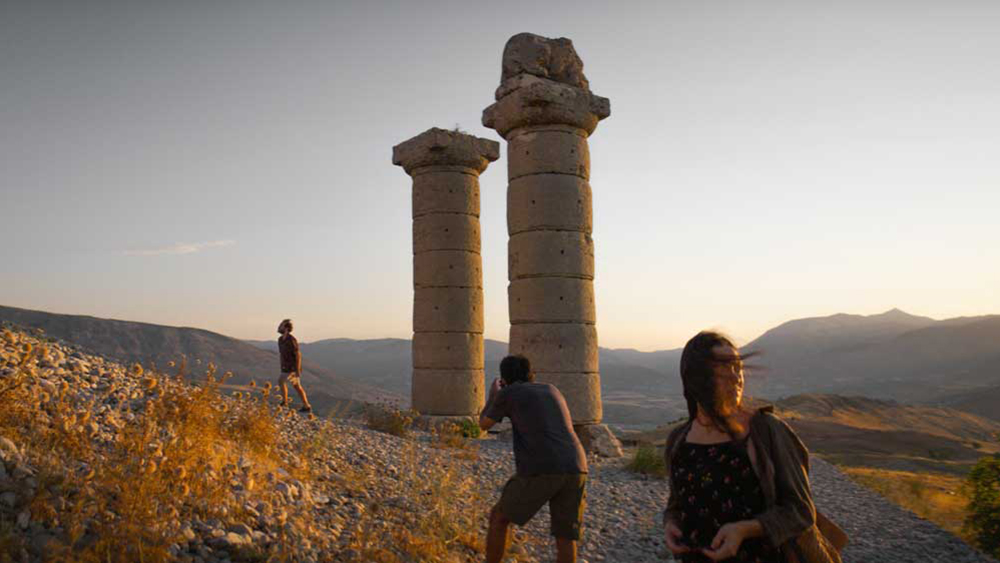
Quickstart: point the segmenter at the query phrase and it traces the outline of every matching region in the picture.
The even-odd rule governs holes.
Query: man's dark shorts
[[[553,475],[513,476],[505,485],[498,505],[503,515],[517,525],[524,525],[548,502],[551,519],[551,534],[559,538],[579,540],[585,504],[587,474],[551,474]]]

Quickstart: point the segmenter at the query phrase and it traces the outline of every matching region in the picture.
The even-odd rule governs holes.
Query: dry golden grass
[[[327,459],[339,440],[333,425],[313,424],[306,433],[281,432],[285,418],[300,417],[296,412],[268,407],[269,385],[227,391],[228,397],[221,395],[227,376],[216,379],[214,365],[197,377],[192,376],[184,359],[170,366],[170,375],[135,364],[121,378],[130,378],[135,387],[112,377],[100,383],[94,402],[83,402],[68,383],[54,386],[40,378],[37,360],[48,353],[43,343],[25,334],[0,332],[0,346],[18,346],[15,374],[0,379],[0,435],[22,446],[29,465],[35,469],[36,494],[18,504],[31,510],[32,520],[62,533],[49,542],[46,559],[57,561],[168,561],[172,543],[185,544],[180,525],[195,519],[228,523],[250,521],[245,506],[269,495],[274,475],[282,469],[303,482],[315,483],[321,472],[315,461]],[[415,412],[381,409],[366,421],[373,428],[405,437],[402,453],[393,461],[400,477],[393,479],[394,498],[364,495],[384,483],[385,476],[364,466],[346,470],[332,484],[364,507],[357,516],[345,513],[344,536],[359,561],[477,561],[483,559],[486,516],[491,504],[469,462],[477,458],[476,440],[468,438],[469,427],[444,428],[431,435],[428,449],[424,437],[409,434]],[[289,503],[272,513],[281,532],[275,545],[238,548],[229,554],[238,561],[295,559],[299,538],[309,538],[315,546],[330,534],[318,521],[310,504],[297,508]],[[0,516],[0,561],[16,560],[31,538]],[[111,437],[96,433],[97,423],[114,431]],[[197,386],[182,382],[197,379]]]
[[[450,449],[463,451],[472,454],[476,451],[474,447],[475,442],[473,440],[480,437],[481,433],[478,425],[474,425],[474,431],[472,425],[464,425],[448,422],[435,425],[430,429],[431,435],[431,446],[440,449]],[[459,457],[469,458],[469,456],[461,456]]]
[[[915,473],[863,467],[855,467],[841,466],[840,469],[858,483],[873,490],[892,502],[907,509],[968,541],[962,534],[962,526],[967,514],[968,499],[963,492],[963,479],[952,475],[928,473]]]
[[[489,506],[474,475],[469,473],[457,458],[475,458],[475,450],[467,439],[458,434],[461,444],[453,439],[454,433],[445,431],[432,434],[431,444],[436,449],[459,450],[448,456],[448,451],[436,451],[423,455],[415,442],[408,442],[396,462],[401,479],[397,501],[384,504],[378,501],[369,503],[355,525],[349,548],[356,552],[358,561],[390,563],[436,561],[480,561],[485,550],[485,531],[483,527]],[[376,475],[356,473],[349,478],[355,488],[365,488],[372,480],[382,478]]]
[[[236,402],[220,400],[212,366],[202,386],[175,385],[172,377],[133,366],[126,377],[140,379],[139,392],[145,406],[133,414],[120,406],[102,414],[104,422],[117,430],[108,443],[97,439],[90,419],[97,416],[94,405],[81,403],[65,379],[54,393],[41,384],[35,362],[50,352],[34,338],[7,331],[2,335],[7,344],[14,340],[21,350],[15,374],[3,379],[0,385],[0,434],[24,448],[30,465],[36,469],[37,491],[27,504],[33,519],[65,532],[50,543],[49,554],[53,560],[96,561],[168,561],[170,544],[180,540],[180,523],[194,517],[230,520],[239,516],[244,507],[231,492],[231,485],[238,483],[250,494],[281,461],[276,452],[278,426],[261,396]],[[113,380],[101,392],[102,397],[126,398],[123,386]],[[22,546],[17,536],[0,541],[0,546],[6,554],[16,554]]]

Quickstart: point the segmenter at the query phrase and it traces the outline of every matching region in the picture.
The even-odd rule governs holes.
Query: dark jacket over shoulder
[[[816,512],[812,499],[808,476],[809,470],[809,456],[808,451],[795,432],[768,407],[760,410],[751,417],[748,444],[752,451],[748,452],[760,482],[765,499],[765,511],[754,517],[761,523],[766,538],[773,546],[785,548],[804,536],[812,536],[815,529]],[[665,458],[669,475],[671,461],[691,426],[690,421],[672,431],[667,440]],[[677,498],[671,493],[663,520],[679,522],[680,518]],[[839,557],[814,559],[810,556],[809,561],[818,560],[839,561]],[[671,478],[671,491],[677,490]]]

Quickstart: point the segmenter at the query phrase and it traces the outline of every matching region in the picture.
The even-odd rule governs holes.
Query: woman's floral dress
[[[679,526],[683,533],[683,542],[690,548],[709,548],[718,530],[727,523],[751,519],[764,510],[765,502],[761,487],[746,450],[747,438],[716,444],[697,444],[685,442],[680,445],[671,466],[672,478],[678,489],[670,494],[678,494],[681,519]],[[725,561],[731,562],[767,563],[784,561],[781,554],[762,537],[744,540],[736,556]],[[699,563],[712,561],[700,552],[694,551],[680,556],[683,563]]]

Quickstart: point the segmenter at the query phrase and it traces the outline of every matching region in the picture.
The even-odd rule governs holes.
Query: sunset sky
[[[504,41],[520,31],[573,39],[594,93],[610,98],[612,112],[591,137],[598,332],[602,347],[675,348],[702,327],[722,328],[744,343],[784,320],[842,312],[872,314],[894,308],[937,318],[1000,312],[1000,1],[689,2],[298,2],[0,2],[0,305],[203,328],[242,338],[271,339],[281,318],[295,318],[300,340],[411,336],[412,279],[410,178],[391,162],[391,147],[435,125],[503,141],[479,121],[498,84]],[[481,176],[487,337],[507,341],[505,155]]]

